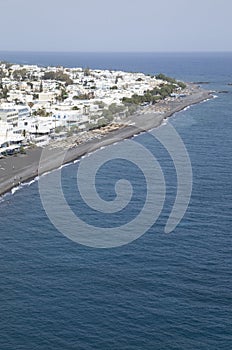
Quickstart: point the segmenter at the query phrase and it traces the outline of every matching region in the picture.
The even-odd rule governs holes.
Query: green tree
[[[90,72],[90,68],[88,67],[87,66],[84,70],[84,76],[90,76],[91,75]]]
[[[68,74],[64,73],[60,70],[56,72],[50,71],[44,73],[43,78],[45,80],[55,80],[63,82],[67,85],[69,85],[73,84],[73,82],[71,78],[70,78]]]
[[[99,108],[102,109],[105,107],[105,103],[102,101],[95,101],[94,103],[96,106],[97,104]]]
[[[26,80],[27,78],[27,71],[24,67],[23,69],[15,70],[13,72],[13,79],[18,80],[16,81]]]
[[[68,99],[68,94],[66,90],[63,88],[62,88],[60,92],[60,95],[57,96],[57,100],[61,102],[63,102],[67,97]]]
[[[34,103],[33,102],[29,102],[28,105],[31,109],[34,105]]]
[[[2,90],[2,98],[7,99],[9,90],[8,90],[7,86],[4,86]]]
[[[39,91],[41,94],[43,91],[43,84],[41,79]]]

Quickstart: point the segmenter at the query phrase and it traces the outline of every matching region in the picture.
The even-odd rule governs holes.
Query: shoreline
[[[100,139],[95,139],[88,141],[67,149],[64,161],[62,165],[70,163],[89,153],[123,140],[127,139],[146,131],[159,127],[163,122],[165,120],[174,114],[181,111],[187,107],[207,100],[213,98],[212,92],[202,89],[196,88],[192,94],[173,101],[169,101],[165,103],[166,111],[162,113],[160,112],[155,112],[150,106],[144,108],[142,114],[136,113],[125,120],[121,128],[109,132]],[[60,165],[56,160],[56,156],[63,152],[63,148],[54,148],[49,151],[49,157],[43,164],[43,169],[38,172],[40,159],[43,148],[38,147],[33,149],[27,149],[26,155],[19,154],[16,156],[9,156],[0,160],[0,196],[2,196],[21,184],[28,182],[34,179],[39,175],[56,169],[60,167]],[[51,143],[47,147],[51,146]]]

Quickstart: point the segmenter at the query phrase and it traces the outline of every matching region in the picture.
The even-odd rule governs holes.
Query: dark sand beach
[[[148,131],[161,125],[163,121],[177,112],[182,110],[188,106],[199,103],[212,97],[211,92],[197,88],[195,88],[191,94],[168,102],[162,102],[161,106],[164,110],[161,112],[157,112],[150,107],[150,106],[143,109],[143,111],[132,116],[122,123],[122,127],[116,130],[109,132],[100,139],[93,139],[78,145],[74,145],[70,142],[70,146],[66,151],[63,164],[73,161],[90,152],[92,152],[100,148],[131,137],[144,131]],[[43,149],[39,147],[26,150],[26,154],[19,154],[0,159],[0,195],[4,194],[21,183],[26,182],[34,178],[38,175],[38,169],[40,175],[45,172],[58,168],[61,164],[59,162],[59,155],[65,152],[63,148],[55,147],[51,148],[49,144],[48,148],[50,149],[47,157],[43,163],[43,167],[39,166],[41,155]]]

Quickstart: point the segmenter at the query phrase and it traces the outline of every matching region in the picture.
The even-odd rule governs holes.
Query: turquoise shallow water
[[[171,235],[163,234],[166,221],[175,198],[176,177],[174,168],[161,145],[153,142],[147,134],[139,135],[136,140],[146,146],[159,160],[168,183],[164,208],[156,224],[141,238],[123,247],[103,250],[89,248],[73,243],[58,232],[49,221],[42,207],[36,182],[6,197],[0,205],[0,250],[0,350],[24,349],[53,349],[113,349],[140,350],[169,349],[183,350],[230,349],[232,344],[231,313],[232,298],[231,225],[232,193],[231,176],[232,122],[231,118],[232,104],[232,87],[227,85],[232,79],[231,65],[232,54],[175,54],[103,55],[89,55],[86,65],[129,70],[140,70],[151,73],[162,72],[190,81],[210,81],[205,87],[215,90],[228,90],[228,93],[217,94],[217,98],[194,106],[173,116],[171,122],[182,137],[190,156],[193,170],[193,191],[189,207],[183,219]],[[63,169],[63,184],[66,197],[72,207],[86,220],[97,222],[102,226],[125,221],[137,213],[144,200],[143,177],[137,170],[120,160],[102,171],[98,179],[99,190],[105,199],[113,195],[112,189],[115,178],[115,169],[120,169],[119,174],[125,178],[133,179],[136,207],[132,206],[120,216],[98,217],[82,204],[73,194],[76,189],[74,182],[78,164],[73,164]],[[23,62],[46,64],[56,57],[53,64],[84,65],[87,55],[69,55],[57,56],[14,53],[11,60]]]

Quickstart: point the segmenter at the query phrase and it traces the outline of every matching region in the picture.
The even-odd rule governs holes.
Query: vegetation
[[[172,84],[174,84],[178,86],[183,89],[187,87],[186,86],[183,82],[175,80],[176,79],[167,76],[161,73],[157,75],[156,74],[156,79],[162,80]]]
[[[57,96],[57,100],[61,102],[63,102],[67,97],[68,99],[68,94],[66,90],[63,88],[61,88],[61,90],[60,95]]]
[[[37,100],[39,98],[39,94],[35,93],[34,95],[33,93],[33,100]]]
[[[153,104],[159,101],[163,97],[154,95],[150,92],[147,92],[143,95],[139,95],[135,94],[130,98],[124,97],[122,100],[123,103],[128,106],[128,105],[132,104],[133,105],[140,105],[146,103],[151,103]],[[164,95],[164,92],[163,93]]]
[[[128,105],[127,110],[127,114],[126,112],[127,116],[132,115],[136,112],[137,108],[138,107],[132,104],[130,105]]]
[[[99,108],[102,109],[105,107],[105,103],[102,101],[97,101],[93,103],[97,105],[98,105]]]
[[[109,124],[110,120],[105,118],[101,118],[101,120],[100,118],[97,125],[99,127],[97,128],[107,126]]]
[[[121,112],[125,109],[123,108],[125,107],[117,105],[116,103],[111,103],[113,104],[109,105],[108,109],[112,114],[116,114]]]
[[[86,94],[82,94],[73,96],[73,99],[76,100],[88,100],[92,98],[93,98],[93,97],[92,93],[84,93]]]
[[[8,90],[7,86],[2,87],[1,85],[0,92],[0,98],[5,99],[7,99],[9,90]]]
[[[8,69],[12,66],[12,65],[13,64],[6,61],[2,60],[4,61],[0,61],[0,64],[4,64],[7,70]]]
[[[19,152],[22,154],[26,154],[26,151],[24,147],[22,146],[20,146],[20,148]]]
[[[178,84],[181,89],[185,89],[186,88],[186,84],[180,81],[178,81]]]
[[[34,103],[32,102],[28,102],[28,105],[31,109],[34,105]]]
[[[59,133],[65,130],[66,129],[62,126],[59,126],[55,128],[55,133]]]
[[[97,121],[99,122],[92,124],[94,123],[88,123],[87,128],[89,131],[101,128],[106,126],[110,124],[110,121],[106,118],[102,117]]]
[[[42,117],[46,117],[50,115],[50,113],[45,110],[47,109],[43,108],[39,108],[38,110],[33,112],[33,115],[38,115]]]
[[[84,72],[84,76],[90,76],[91,75],[90,70],[90,69],[91,68],[87,67],[83,70]]]
[[[74,126],[71,126],[67,132],[67,135],[68,137],[73,135],[79,132],[79,130],[78,126],[72,125]]]
[[[4,78],[6,75],[1,67],[0,72],[0,79],[1,81],[3,77]]]
[[[73,82],[71,78],[70,78],[68,74],[64,73],[60,70],[56,72],[51,71],[47,72],[44,73],[43,78],[45,80],[55,80],[63,82],[67,85],[69,85],[73,84]]]
[[[113,114],[109,109],[105,109],[104,111],[103,109],[102,116],[106,121],[110,122],[112,121],[114,117],[113,118]]]
[[[179,88],[185,89],[186,85],[184,83],[176,81],[175,79],[167,77],[162,74],[160,74],[155,77],[166,82],[168,83],[159,84],[161,85],[158,87],[156,87],[151,90],[150,90],[145,91],[143,95],[134,94],[131,98],[123,97],[122,102],[126,105],[134,104],[136,105],[140,105],[145,103],[149,103],[154,104],[161,100],[162,100],[169,96],[173,93]]]
[[[109,105],[108,109],[104,109],[102,113],[102,116],[104,120],[108,122],[108,123],[113,121],[114,118],[117,114],[122,112],[125,111],[125,106],[120,106],[115,103],[111,103],[113,104]]]
[[[12,74],[14,80],[20,81],[24,81],[28,78],[27,74],[28,74],[27,70],[24,68],[22,69],[14,70]]]

